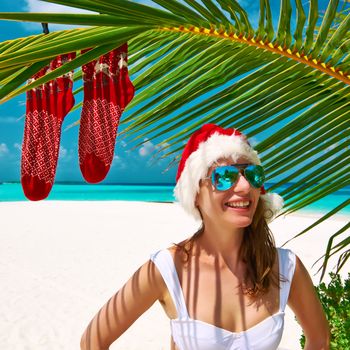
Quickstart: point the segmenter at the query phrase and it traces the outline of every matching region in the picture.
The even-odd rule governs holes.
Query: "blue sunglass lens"
[[[212,182],[215,188],[220,191],[224,191],[230,189],[236,181],[238,177],[239,172],[238,169],[232,166],[222,166],[214,169],[212,173]]]
[[[260,188],[264,183],[265,179],[264,170],[262,166],[258,165],[250,165],[245,168],[244,174],[245,173],[246,178],[252,186],[256,188]]]

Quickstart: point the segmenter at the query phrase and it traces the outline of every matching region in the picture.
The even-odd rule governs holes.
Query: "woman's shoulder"
[[[277,250],[279,258],[279,269],[281,274],[286,278],[291,281],[294,275],[296,267],[297,261],[297,256],[291,249],[283,248],[277,248]]]
[[[282,259],[287,260],[295,260],[296,258],[296,254],[291,249],[287,248],[285,248],[277,247],[276,249],[278,254]]]

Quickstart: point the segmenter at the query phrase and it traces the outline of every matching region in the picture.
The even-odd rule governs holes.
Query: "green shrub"
[[[315,288],[324,310],[329,323],[331,334],[331,339],[330,350],[350,350],[350,274],[349,272],[348,277],[343,283],[339,275],[334,273],[330,273],[331,280],[327,287],[325,283],[322,283]],[[305,342],[305,338],[303,334],[300,341],[303,349]]]

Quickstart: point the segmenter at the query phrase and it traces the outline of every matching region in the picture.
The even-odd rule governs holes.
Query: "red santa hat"
[[[245,135],[236,129],[232,128],[225,129],[213,124],[205,124],[198,130],[194,132],[188,141],[184,149],[179,165],[176,177],[176,185],[174,191],[175,197],[180,203],[187,213],[191,215],[197,220],[201,220],[200,214],[195,205],[195,200],[196,196],[199,191],[199,184],[200,180],[206,177],[208,169],[220,158],[232,158],[235,163],[239,157],[243,157],[253,164],[261,165],[261,162],[257,152],[250,145]],[[268,221],[272,220],[283,207],[283,201],[282,197],[275,193],[267,193],[262,185],[260,198],[264,201],[265,208],[267,212],[265,216]]]

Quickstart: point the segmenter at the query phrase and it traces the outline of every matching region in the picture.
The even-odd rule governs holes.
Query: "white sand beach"
[[[188,237],[197,229],[197,225],[182,210],[177,204],[114,201],[106,202],[43,201],[39,202],[0,202],[1,229],[0,234],[0,298],[0,350],[68,350],[79,349],[80,336],[94,314],[122,285],[140,265],[146,261],[151,253]],[[156,304],[145,314],[112,346],[110,350],[152,350],[169,349],[170,339],[169,322],[160,305]],[[323,254],[330,234],[343,226],[348,218],[338,217],[324,223],[304,236],[285,245],[298,254],[312,275],[314,282],[318,282],[319,276],[313,276],[317,270],[312,267],[313,262]],[[278,246],[315,221],[316,217],[308,215],[291,215],[284,218],[279,218],[270,224]],[[300,329],[289,310],[286,311],[285,330],[280,349],[299,350]],[[349,266],[342,271],[349,271]]]

